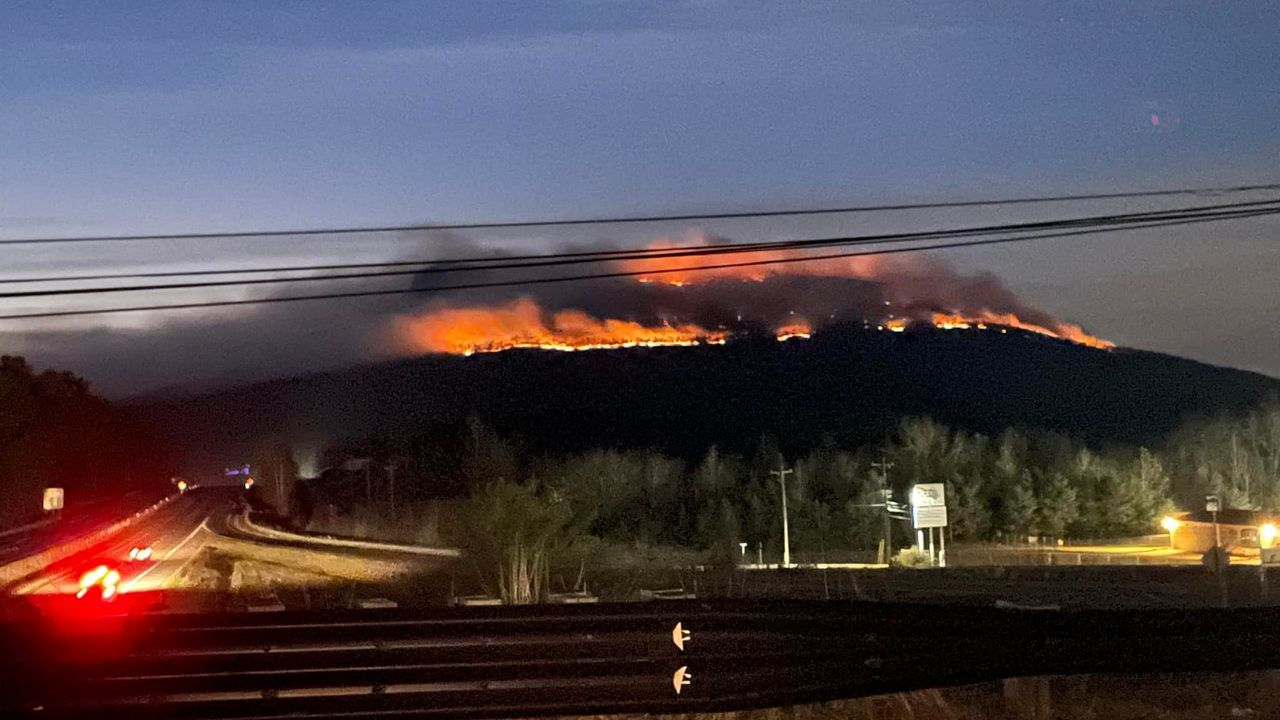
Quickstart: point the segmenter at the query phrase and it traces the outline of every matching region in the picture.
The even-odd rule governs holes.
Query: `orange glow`
[[[799,319],[795,319],[780,327],[776,331],[775,335],[777,340],[781,342],[793,339],[807,339],[811,337],[813,331],[811,326],[807,321]]]
[[[631,321],[596,318],[579,310],[565,310],[552,313],[544,312],[532,299],[522,298],[504,306],[443,309],[416,317],[402,318],[399,324],[400,335],[411,350],[418,352],[438,352],[467,355],[521,348],[562,351],[723,344],[728,336],[725,331],[712,331],[693,324],[665,324],[650,326]]]
[[[929,307],[982,307],[989,294],[983,281],[975,283],[972,300],[952,299],[967,294],[968,279],[944,265],[916,255],[872,255],[809,261],[815,251],[754,250],[735,254],[674,257],[650,257],[613,261],[610,270],[635,274],[630,281],[676,288],[715,282],[727,285],[680,292],[694,303],[710,297],[709,310],[733,292],[746,296],[733,302],[749,301],[755,293],[776,302],[779,289],[750,287],[773,278],[832,277],[862,280],[882,285],[884,293],[896,299],[883,301],[886,312],[894,312],[874,328],[902,334],[915,322],[931,322],[936,328],[950,330],[1018,329],[1101,349],[1114,348],[1114,344],[1086,333],[1080,326],[1051,320],[1042,325],[1023,320],[1017,314],[985,311],[926,312]],[[520,348],[565,351],[674,346],[723,345],[732,332],[640,314],[641,321],[594,316],[578,309],[545,310],[530,296],[503,304],[439,309],[396,319],[393,334],[403,350],[414,353],[444,353],[468,355]],[[647,250],[686,250],[725,242],[694,230],[682,237],[651,242]],[[810,337],[823,324],[792,317],[774,331],[778,341]],[[672,290],[652,295],[659,309],[678,293]],[[726,264],[774,263],[798,258],[802,261],[779,264],[754,264],[747,267],[715,267]],[[1012,301],[998,298],[989,302],[996,307],[1019,307]],[[752,313],[739,309],[737,323]],[[743,283],[741,291],[727,286],[731,283]],[[670,305],[689,307],[684,301]]]
[[[888,259],[878,256],[860,256],[822,260],[792,262],[780,264],[725,268],[715,266],[729,264],[777,262],[782,259],[806,257],[804,252],[773,250],[762,250],[727,254],[678,257],[652,257],[618,261],[617,266],[621,271],[638,273],[636,280],[643,283],[662,283],[678,287],[717,280],[732,280],[761,282],[772,276],[795,275],[861,278],[872,278],[881,273]],[[689,240],[679,243],[663,240],[652,242],[645,248],[651,251],[686,249],[692,246],[707,244],[705,236],[697,235]],[[898,258],[898,266],[907,261]]]
[[[973,316],[943,313],[932,313],[931,320],[935,327],[946,330],[959,329],[967,329],[976,325],[983,330],[989,325],[1002,326],[1000,331],[1005,332],[1007,328],[1014,328],[1050,337],[1066,340],[1093,348],[1110,350],[1115,347],[1114,343],[1089,334],[1078,325],[1060,322],[1055,323],[1052,328],[1024,321],[1012,313],[993,313],[985,310]]]

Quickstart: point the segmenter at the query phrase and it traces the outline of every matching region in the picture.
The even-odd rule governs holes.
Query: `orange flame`
[[[531,298],[520,298],[505,306],[444,309],[416,317],[400,318],[398,325],[399,334],[407,347],[414,352],[436,352],[467,355],[521,348],[566,351],[671,346],[694,346],[702,344],[724,344],[727,334],[722,331],[710,331],[694,324],[647,326],[635,322],[613,319],[599,319],[578,310],[566,310],[547,315]]]
[[[793,339],[807,339],[811,337],[813,330],[811,325],[805,319],[795,318],[776,330],[775,336],[778,341],[782,342]]]
[[[711,345],[725,344],[729,337],[727,330],[710,330],[695,324],[647,324],[626,320],[595,317],[579,310],[545,311],[528,296],[501,306],[445,309],[397,320],[396,331],[409,351],[467,354],[525,348],[567,351],[640,347]],[[775,264],[778,260],[810,257],[801,251],[755,250],[721,255],[652,257],[615,261],[615,270],[636,274],[632,278],[639,283],[659,283],[675,287],[715,281],[762,282],[778,276],[840,277],[881,282],[885,294],[911,307],[915,284],[922,286],[925,295],[935,281],[944,289],[936,300],[916,303],[916,317],[893,315],[875,328],[901,334],[914,322],[925,322],[924,309],[933,306],[967,305],[963,299],[946,300],[966,295],[965,285],[952,282],[967,279],[916,255],[864,256]],[[1055,321],[1039,324],[1026,321],[1013,312],[965,311],[927,313],[928,321],[938,328],[948,330],[999,328],[1002,333],[1014,328],[1101,349],[1113,349],[1115,344],[1088,334],[1078,325]],[[722,241],[695,231],[678,240],[659,240],[649,244],[649,250],[688,249]],[[777,341],[811,337],[815,328],[807,319],[792,317],[774,331]],[[981,305],[981,287],[974,292],[973,305]],[[761,263],[727,268],[718,265]]]
[[[985,329],[989,325],[996,325],[1005,328],[1013,328],[1050,337],[1066,340],[1097,349],[1114,349],[1114,343],[1089,334],[1076,324],[1060,322],[1055,323],[1052,328],[1024,321],[1012,313],[995,313],[985,310],[974,316],[961,315],[952,313],[932,313],[931,321],[934,326],[944,330],[959,329],[967,329],[975,326],[979,329]]]
[[[886,321],[884,324],[885,329],[894,332],[904,332],[907,326],[908,322],[907,320],[900,318],[894,318]]]

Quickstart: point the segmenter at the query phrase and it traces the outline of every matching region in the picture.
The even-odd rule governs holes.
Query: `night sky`
[[[572,2],[491,4],[415,2],[11,3],[0,14],[0,238],[88,234],[210,231],[728,210],[963,199],[1275,182],[1280,138],[1280,8],[1254,3],[760,3],[706,1],[675,3]],[[1032,304],[1121,344],[1280,375],[1280,256],[1275,219],[955,252],[945,258],[963,272],[992,271]],[[80,372],[109,394],[124,396],[173,385],[228,383],[341,365],[381,356],[372,328],[426,300],[403,298],[2,323],[0,350]],[[361,237],[0,247],[4,279],[118,270],[231,267],[374,260],[492,248],[635,244],[690,231],[685,225]],[[1214,202],[1202,197],[700,224],[702,229],[738,240],[935,227]],[[159,296],[0,302],[0,312],[247,296],[271,291],[238,289]]]

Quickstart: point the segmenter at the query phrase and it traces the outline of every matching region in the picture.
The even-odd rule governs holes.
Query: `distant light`
[[[1278,534],[1280,534],[1280,530],[1275,523],[1265,523],[1259,527],[1259,539],[1261,548],[1268,548],[1273,546]]]
[[[109,570],[105,565],[100,565],[82,576],[80,580],[80,588],[87,588],[97,584],[102,578],[108,574]]]
[[[187,488],[187,484],[185,480],[179,480],[177,484],[178,489],[184,493]]]
[[[1160,523],[1161,527],[1168,532],[1173,533],[1181,524],[1181,522],[1172,516],[1165,516]]]

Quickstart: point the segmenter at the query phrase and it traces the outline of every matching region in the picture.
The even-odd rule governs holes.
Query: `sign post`
[[[1215,543],[1215,547],[1221,546],[1220,531],[1218,520],[1218,513],[1220,510],[1220,502],[1217,495],[1208,495],[1206,498],[1206,511],[1211,514],[1214,528]]]
[[[945,485],[941,483],[916,484],[911,491],[911,511],[913,526],[917,531],[918,540],[923,540],[921,531],[927,529],[929,533],[929,550],[931,559],[939,566],[945,567],[945,538],[943,532],[939,530],[939,551],[935,557],[933,545],[934,528],[946,528],[948,522],[945,495]],[[921,550],[925,550],[921,542]]]

